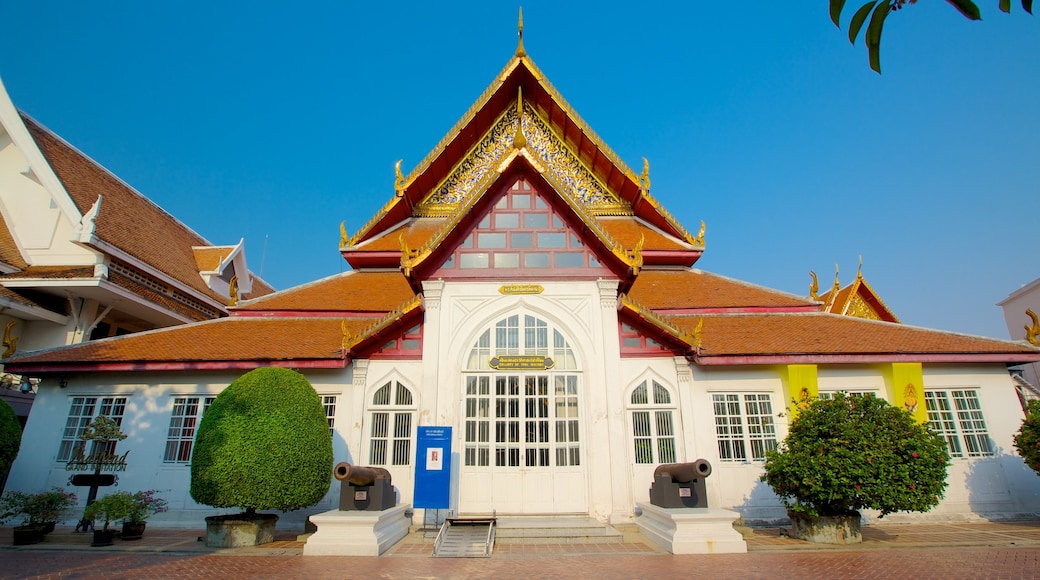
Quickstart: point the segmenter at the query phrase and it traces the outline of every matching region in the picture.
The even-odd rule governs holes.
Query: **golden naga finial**
[[[11,334],[17,321],[11,321],[6,325],[2,344],[6,349],[0,356],[0,358],[6,358],[12,356],[16,351],[19,337],[12,337]]]
[[[638,242],[631,252],[629,252],[629,264],[632,268],[634,276],[638,274],[643,264],[643,258],[642,251],[645,241],[645,236],[642,232]]]
[[[400,167],[403,159],[399,159],[395,165],[395,182],[394,186],[395,190],[396,197],[402,197],[404,193],[404,177],[401,171]]]
[[[649,176],[649,161],[644,156],[643,160],[644,164],[642,173],[639,179],[641,192],[644,197],[649,195],[651,182]]]
[[[237,275],[233,275],[230,280],[229,285],[229,306],[235,306],[237,303],[239,298],[238,277]]]
[[[699,231],[695,241],[699,246],[703,247],[705,242],[705,236],[706,226],[705,221],[701,220]]]
[[[833,288],[835,295],[840,289],[839,274],[839,270],[837,262],[835,268],[835,275]]]
[[[519,10],[518,29],[518,45],[516,53],[516,57],[522,57],[526,55],[526,53],[523,44],[523,29],[522,6]]]
[[[345,220],[341,222],[340,227],[341,238],[340,247],[346,247],[348,244],[348,236],[345,227]]]
[[[810,297],[814,300],[819,300],[819,284],[817,275],[814,271],[810,270],[809,274],[812,280],[810,287]]]
[[[348,349],[350,344],[352,343],[353,339],[348,330],[347,325],[345,320],[341,320],[341,330],[342,336],[341,343],[341,347],[345,354]]]
[[[513,139],[513,148],[517,149],[521,149],[526,146],[527,141],[523,131],[523,110],[522,87],[518,87],[517,106],[517,129]]]
[[[1040,320],[1035,312],[1027,308],[1026,313],[1032,321],[1032,326],[1027,325],[1024,327],[1026,331],[1026,339],[1031,345],[1040,346]],[[5,339],[5,345],[6,343],[6,337]]]
[[[704,321],[703,317],[698,319],[698,323],[693,332],[693,346],[692,344],[694,350],[699,350],[701,346],[702,342],[702,332]]]
[[[857,278],[858,280],[862,279],[862,269],[863,261],[861,253],[859,256],[859,264],[857,272]]]

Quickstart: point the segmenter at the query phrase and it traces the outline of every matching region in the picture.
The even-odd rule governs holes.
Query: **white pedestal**
[[[731,510],[712,508],[689,508],[671,509],[661,508],[647,503],[637,502],[637,506],[642,509],[642,514],[636,518],[637,527],[649,539],[662,548],[674,554],[747,553],[747,545],[740,533],[733,528],[733,522],[740,517],[739,513]]]
[[[411,520],[405,516],[405,511],[410,508],[410,504],[403,504],[381,511],[346,511],[334,510],[310,516],[311,522],[317,527],[317,531],[309,537],[304,545],[304,555],[329,555],[378,556],[394,545],[408,534]]]

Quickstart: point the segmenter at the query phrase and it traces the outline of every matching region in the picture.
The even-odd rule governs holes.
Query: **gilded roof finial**
[[[340,230],[341,236],[340,247],[346,247],[348,244],[348,236],[345,227],[345,220],[340,223]]]
[[[17,348],[17,344],[20,337],[12,337],[11,334],[13,329],[17,322],[12,320],[6,325],[2,344],[6,349],[0,356],[0,357],[5,358],[9,357],[15,353]]]
[[[348,352],[349,347],[353,342],[353,338],[348,330],[347,325],[345,320],[341,320],[341,332],[342,336],[341,341],[341,347],[345,355],[347,350]]]
[[[643,160],[644,164],[642,173],[640,177],[640,188],[641,192],[644,197],[648,195],[650,190],[649,165],[648,159],[644,157]]]
[[[857,279],[860,280],[862,279],[862,269],[863,261],[861,253],[859,256],[859,264],[857,272]]]
[[[1025,326],[1026,334],[1026,339],[1031,345],[1040,346],[1040,320],[1035,312],[1028,308],[1025,313],[1032,319],[1032,326],[1027,325]]]
[[[237,303],[239,298],[238,277],[237,275],[233,275],[230,280],[229,285],[229,301],[228,306],[235,306]]]
[[[402,197],[404,193],[404,177],[401,171],[400,167],[403,159],[399,159],[395,165],[395,182],[394,186],[397,197]]]
[[[705,242],[705,237],[706,225],[703,219],[701,223],[697,237],[696,236],[695,241],[699,246],[703,247]]]
[[[516,57],[522,57],[526,55],[525,50],[523,46],[523,29],[522,6],[519,10],[518,31],[518,45],[516,53]]]
[[[703,330],[704,318],[700,317],[697,324],[693,332],[693,342],[692,346],[695,351],[699,351],[701,347],[703,337],[702,330]]]
[[[522,87],[518,87],[517,106],[517,130],[514,136],[513,143],[513,147],[516,149],[521,149],[526,146],[527,140],[523,133],[523,110]]]
[[[810,287],[810,297],[814,300],[819,300],[819,294],[818,296],[819,286],[818,277],[814,271],[810,270],[809,274],[812,280]]]
[[[840,284],[838,274],[839,276],[839,268],[836,262],[835,269],[835,275],[833,289],[835,296],[840,289]]]

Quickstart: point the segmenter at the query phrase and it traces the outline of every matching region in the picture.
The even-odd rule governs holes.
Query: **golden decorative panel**
[[[860,318],[875,320],[882,320],[875,310],[858,295],[853,297],[853,298],[847,309],[847,315]]]
[[[540,284],[510,284],[501,286],[499,289],[500,294],[507,295],[521,295],[540,294],[545,290]]]

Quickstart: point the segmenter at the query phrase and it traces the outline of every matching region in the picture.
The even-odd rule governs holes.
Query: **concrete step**
[[[496,537],[498,543],[623,543],[622,533],[611,526],[585,516],[506,516],[498,518]]]

